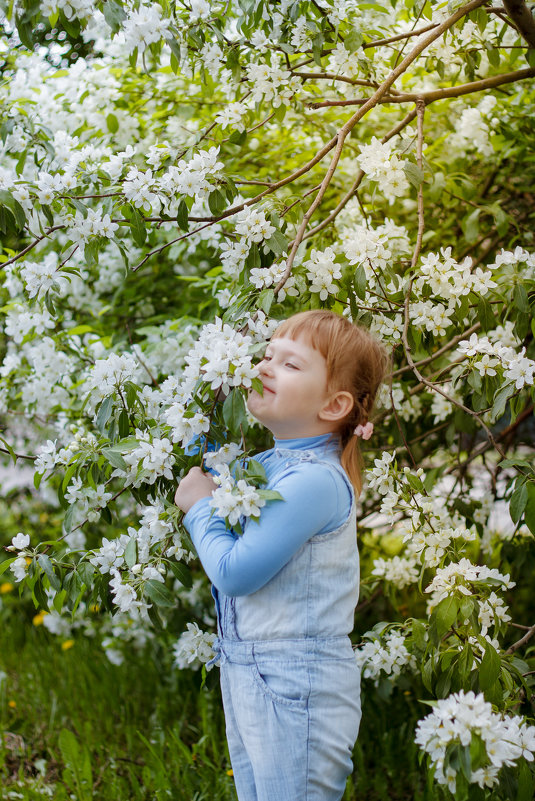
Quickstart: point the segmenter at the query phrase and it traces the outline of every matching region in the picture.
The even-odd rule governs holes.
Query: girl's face
[[[265,356],[258,366],[264,390],[262,395],[254,391],[250,391],[247,404],[250,412],[278,438],[285,439],[318,435],[336,430],[336,423],[331,419],[325,419],[324,414],[329,405],[330,394],[327,390],[327,368],[325,360],[321,353],[312,347],[302,338],[293,339],[280,337],[274,339],[268,344]]]

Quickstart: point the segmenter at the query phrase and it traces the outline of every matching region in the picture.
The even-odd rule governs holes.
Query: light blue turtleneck
[[[330,468],[328,463],[340,465],[338,442],[329,434],[319,436],[281,440],[275,439],[274,447],[255,456],[265,469],[268,480],[267,488],[277,490],[285,501],[270,501],[262,508],[258,522],[247,519],[242,537],[226,529],[224,520],[214,515],[209,496],[199,500],[185,516],[184,523],[191,537],[207,575],[218,590],[228,596],[249,595],[264,586],[291,558],[310,537],[336,529],[347,519],[351,505],[351,491],[347,482],[339,470]]]

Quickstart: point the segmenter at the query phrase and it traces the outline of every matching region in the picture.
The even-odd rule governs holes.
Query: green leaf
[[[535,535],[535,485],[533,482],[529,482],[526,486],[527,486],[528,497],[524,512],[524,520],[530,531]]]
[[[515,770],[517,774],[518,786],[517,793],[515,801],[532,801],[534,785],[532,772],[528,764],[524,758]],[[535,50],[530,51],[535,54]]]
[[[128,468],[127,464],[124,459],[118,451],[110,448],[102,448],[102,454],[113,467],[126,471]]]
[[[246,469],[245,474],[250,481],[254,481],[255,480],[261,483],[267,483],[267,476],[265,470],[263,466],[260,462],[252,458],[248,460]]]
[[[107,127],[111,133],[116,133],[119,128],[119,124],[117,118],[113,113],[109,113],[106,118]]]
[[[1,575],[6,571],[8,570],[10,566],[18,557],[13,557],[7,559],[0,563],[0,575]]]
[[[106,21],[111,30],[112,34],[116,34],[120,30],[121,24],[126,18],[127,15],[121,5],[113,0],[107,0],[102,5],[102,11]]]
[[[528,489],[525,483],[521,483],[520,485],[515,485],[515,490],[512,495],[510,500],[509,509],[512,520],[516,523],[520,520],[526,506],[528,498]]]
[[[263,289],[258,298],[257,307],[261,309],[267,316],[269,313],[274,300],[275,294],[273,288]]]
[[[0,205],[4,206],[9,209],[14,219],[16,230],[21,230],[24,226],[26,222],[26,216],[23,208],[19,202],[13,197],[11,193],[6,190],[0,190]]]
[[[471,778],[471,759],[470,746],[468,745],[466,746],[460,746],[458,754],[459,762],[462,772],[469,782]]]
[[[171,561],[167,563],[175,577],[185,588],[189,589],[192,587],[193,581],[192,575],[190,569],[185,566],[182,562]]]
[[[279,230],[275,230],[271,236],[266,242],[267,245],[272,252],[276,255],[280,255],[287,252],[288,245],[288,241],[286,237]]]
[[[493,421],[497,420],[504,415],[508,399],[515,393],[515,387],[514,383],[510,383],[502,387],[495,393],[493,400],[493,405],[491,411],[491,417]]]
[[[124,554],[124,559],[128,567],[131,568],[136,564],[137,558],[137,542],[135,538],[131,537],[125,549]]]
[[[498,68],[500,64],[500,53],[499,48],[491,47],[487,47],[487,55],[489,62],[493,67]]]
[[[491,304],[484,297],[480,297],[478,301],[477,312],[478,319],[480,322],[484,331],[487,331],[495,327],[496,323],[496,318]]]
[[[227,205],[226,196],[218,189],[214,189],[210,194],[208,198],[208,203],[210,210],[214,216],[218,216],[223,213]]]
[[[483,692],[493,689],[496,682],[500,674],[501,667],[501,663],[499,655],[491,644],[487,643],[485,647],[485,651],[479,668],[478,675],[479,686]]]
[[[68,783],[72,785],[76,795],[77,801],[88,801],[93,797],[92,788],[93,783],[92,778],[92,773],[88,748],[82,743],[79,744],[74,734],[70,731],[66,729],[62,729],[58,737],[59,746],[66,769],[64,775]]]
[[[513,295],[513,299],[516,307],[522,312],[529,313],[530,311],[530,305],[528,295],[526,290],[524,286],[520,284],[517,284],[514,289]]]
[[[104,435],[106,425],[111,415],[113,409],[114,397],[111,395],[106,398],[101,404],[96,419],[96,426],[100,433]]]
[[[239,389],[233,388],[227,397],[223,405],[223,416],[225,423],[232,434],[236,435],[240,433],[240,427],[246,420],[246,409],[243,396]]]
[[[406,473],[405,478],[411,487],[416,491],[421,493],[425,495],[426,491],[424,486],[421,480],[417,475],[410,473]]]
[[[144,594],[159,606],[167,607],[171,608],[176,606],[176,602],[171,592],[163,583],[153,579],[150,579],[145,582],[144,589]]]
[[[351,29],[351,30],[344,40],[344,47],[351,53],[356,51],[363,43],[364,39],[361,33],[355,29]]]
[[[49,558],[46,554],[42,554],[38,556],[37,560],[40,566],[47,576],[50,582],[51,587],[58,592],[61,588],[61,583],[59,579],[55,573],[53,566]]]
[[[314,60],[317,65],[321,67],[322,63],[321,58],[324,41],[324,37],[322,33],[318,33],[312,40],[312,48]]]
[[[143,218],[137,209],[132,206],[131,223],[130,227],[133,239],[136,245],[142,247],[146,241],[147,233],[146,224]]]
[[[414,163],[409,161],[405,161],[403,165],[403,169],[407,178],[412,185],[417,189],[418,189],[424,180],[424,172],[419,166]]]
[[[63,528],[65,533],[69,533],[72,529],[73,519],[75,508],[76,508],[74,504],[71,504],[66,511],[63,522]]]
[[[442,600],[433,611],[431,618],[432,620],[434,619],[438,636],[440,637],[448,631],[450,630],[457,618],[458,606],[458,601],[454,596],[450,595]]]
[[[188,209],[186,202],[183,200],[181,200],[178,206],[176,216],[177,223],[182,230],[186,232],[189,230]]]
[[[365,270],[364,265],[360,264],[357,268],[354,275],[353,282],[357,296],[361,299],[364,300],[366,296],[367,279]]]
[[[13,461],[15,465],[17,461],[17,457],[15,452],[12,447],[7,441],[4,437],[0,436],[0,440],[4,445],[10,456]]]
[[[267,501],[272,500],[279,500],[283,501],[284,497],[277,491],[260,489],[258,493],[263,499]]]
[[[241,131],[233,131],[229,137],[229,142],[237,145],[242,146],[245,142],[247,138],[247,130]]]
[[[481,208],[477,208],[472,212],[466,216],[462,222],[462,228],[466,239],[469,244],[473,244],[477,239],[479,235],[479,217],[481,212]]]

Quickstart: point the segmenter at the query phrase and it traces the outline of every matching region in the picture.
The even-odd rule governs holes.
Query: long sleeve
[[[207,575],[218,590],[229,596],[248,595],[261,588],[288,562],[296,551],[312,536],[332,530],[342,523],[349,512],[351,500],[350,493],[342,477],[325,465],[308,462],[290,468],[270,488],[279,491],[284,501],[270,501],[262,508],[259,521],[248,520],[242,536],[238,537],[225,528],[225,520],[214,515],[208,497],[197,502],[185,516],[184,523],[191,537]]]

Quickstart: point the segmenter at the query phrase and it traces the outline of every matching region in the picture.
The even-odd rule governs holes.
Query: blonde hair
[[[346,417],[341,420],[337,431],[342,449],[341,462],[358,496],[362,487],[362,459],[358,439],[354,434],[355,427],[360,424],[364,425],[370,417],[378,389],[387,372],[390,360],[386,350],[367,330],[352,323],[346,318],[328,310],[311,310],[296,314],[281,323],[273,334],[273,338],[284,337],[295,339],[302,336],[325,358],[327,369],[327,387],[329,391],[349,391],[353,398],[353,407]]]

